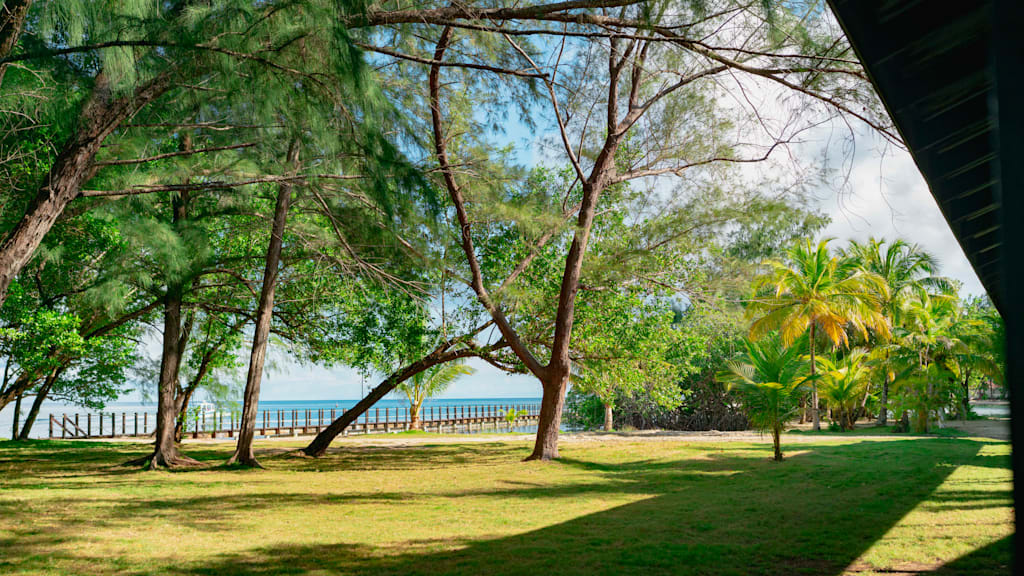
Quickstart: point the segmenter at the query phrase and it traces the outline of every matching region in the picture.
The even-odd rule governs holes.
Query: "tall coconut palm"
[[[396,386],[396,394],[404,395],[408,399],[410,406],[410,425],[412,429],[422,429],[422,422],[420,416],[423,403],[429,398],[441,393],[461,377],[476,372],[473,368],[461,363],[448,363],[419,373]]]
[[[797,410],[797,399],[802,393],[802,387],[807,378],[804,374],[805,366],[802,360],[802,346],[787,346],[777,332],[771,334],[759,341],[745,340],[745,353],[741,359],[727,363],[725,370],[718,373],[716,378],[741,395],[751,425],[760,431],[771,433],[773,438],[774,460],[779,461],[783,459],[780,434],[786,423],[793,419]]]
[[[955,290],[950,279],[937,275],[938,265],[935,257],[918,246],[899,239],[892,241],[880,240],[873,237],[862,243],[854,241],[841,253],[845,256],[855,259],[863,270],[876,274],[884,280],[889,291],[878,294],[881,312],[889,318],[893,325],[898,325],[902,319],[902,312],[907,301],[932,293],[941,294],[952,294]],[[880,391],[878,425],[887,425],[889,388],[894,374],[888,351],[883,349],[878,356],[877,363],[882,375],[882,385]]]
[[[766,263],[772,270],[756,279],[754,285],[755,296],[749,308],[751,314],[760,315],[750,326],[750,337],[757,338],[777,329],[784,344],[790,345],[803,334],[808,335],[810,381],[812,388],[812,422],[815,430],[820,430],[817,387],[814,379],[816,342],[818,335],[824,335],[834,348],[849,344],[848,332],[853,329],[867,338],[869,329],[884,335],[889,335],[889,322],[881,310],[880,295],[888,295],[888,289],[884,280],[877,274],[864,270],[854,258],[832,254],[829,249],[830,239],[822,240],[816,245],[808,238],[787,250],[785,260],[770,260]]]
[[[854,426],[861,400],[866,392],[870,377],[870,369],[867,362],[867,352],[862,349],[856,349],[841,358],[835,359],[824,357],[819,359],[819,368],[820,372],[819,387],[823,399],[832,412],[833,417],[843,430],[851,430]]]

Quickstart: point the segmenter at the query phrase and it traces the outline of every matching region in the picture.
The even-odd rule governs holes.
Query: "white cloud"
[[[870,237],[893,239],[900,238],[919,245],[939,259],[942,274],[963,282],[963,294],[980,295],[986,293],[942,215],[924,180],[909,153],[902,151],[890,152],[881,158],[874,149],[856,157],[849,173],[849,190],[839,193],[834,190],[817,190],[823,208],[833,219],[823,234],[833,236],[843,243],[848,240],[865,240]]]

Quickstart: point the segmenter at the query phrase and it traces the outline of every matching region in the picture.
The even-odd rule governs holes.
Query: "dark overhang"
[[[828,0],[904,138],[945,217],[1006,324],[1006,377],[1010,392],[1016,526],[1024,525],[1024,492],[1018,479],[1024,477],[1024,299],[1024,236],[1024,0]],[[1024,532],[1016,532],[1013,573],[1024,575]]]
[[[905,141],[949,225],[989,295],[999,308],[1005,298],[1001,284],[1000,260],[1004,257],[1000,230],[999,157],[996,141],[997,113],[992,39],[993,3],[989,1],[961,0],[828,0]]]

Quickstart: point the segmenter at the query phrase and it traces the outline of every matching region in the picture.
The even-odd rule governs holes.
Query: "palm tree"
[[[435,367],[419,373],[396,386],[396,394],[402,394],[408,399],[410,406],[410,425],[412,429],[422,429],[422,424],[420,416],[422,406],[426,399],[441,393],[462,376],[473,374],[476,370],[464,364],[454,362]]]
[[[869,329],[887,336],[889,332],[888,320],[880,311],[880,295],[888,295],[888,289],[883,279],[876,274],[863,270],[854,258],[829,253],[829,238],[814,245],[809,238],[787,250],[785,260],[769,260],[770,272],[756,279],[754,285],[755,297],[749,308],[751,314],[762,313],[750,326],[750,337],[758,338],[776,329],[787,347],[804,334],[808,335],[810,380],[812,387],[812,420],[814,430],[820,430],[817,386],[814,379],[816,342],[819,331],[836,347],[848,344],[848,331],[852,328],[867,338]]]
[[[969,347],[962,338],[964,331],[969,329],[973,322],[963,316],[959,301],[954,298],[924,295],[906,302],[903,308],[903,321],[896,332],[900,353],[895,362],[902,364],[905,383],[917,416],[916,432],[927,433],[930,413],[939,403],[941,396],[936,389],[936,384],[947,382],[955,377],[954,367],[957,355],[969,353]]]
[[[973,377],[987,378],[1000,383],[1004,376],[1004,341],[1001,318],[994,309],[983,301],[975,299],[966,302],[962,309],[965,320],[957,322],[954,326],[955,335],[964,343],[963,347],[954,350],[950,368],[959,383],[958,397],[959,403],[957,411],[961,420],[965,420],[970,410],[970,385]]]
[[[805,367],[801,358],[802,346],[787,346],[776,332],[771,334],[759,341],[744,340],[746,351],[741,360],[729,362],[726,369],[717,375],[717,379],[742,395],[748,418],[752,426],[763,432],[770,432],[773,438],[774,460],[779,461],[783,459],[780,436],[782,429],[794,416],[797,410],[797,401],[806,378],[803,374]]]
[[[820,390],[822,398],[832,411],[833,417],[844,431],[851,430],[854,426],[861,400],[866,392],[870,377],[870,369],[867,363],[867,352],[862,349],[855,349],[840,359],[819,358],[820,371]]]
[[[878,294],[880,311],[889,318],[893,325],[898,325],[902,318],[902,312],[907,301],[930,293],[949,294],[955,291],[951,280],[937,275],[938,267],[936,259],[917,245],[908,243],[900,239],[893,241],[879,240],[872,237],[863,243],[852,241],[848,247],[840,252],[845,256],[855,259],[863,270],[876,274],[884,280],[889,291]],[[893,373],[888,350],[882,350],[877,360],[882,377],[878,425],[883,426],[887,425],[889,389]]]

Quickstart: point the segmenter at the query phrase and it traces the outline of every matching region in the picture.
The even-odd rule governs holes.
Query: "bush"
[[[675,409],[664,408],[648,395],[642,392],[630,397],[618,399],[613,413],[616,429],[659,429],[693,431],[727,430],[745,430],[749,427],[747,419],[733,399],[720,383],[714,381],[710,374],[691,383],[692,387],[688,391],[680,388],[681,404]],[[576,429],[600,429],[604,422],[604,406],[596,396],[581,393],[573,389],[568,394],[566,403],[568,410],[566,421],[568,427]]]

